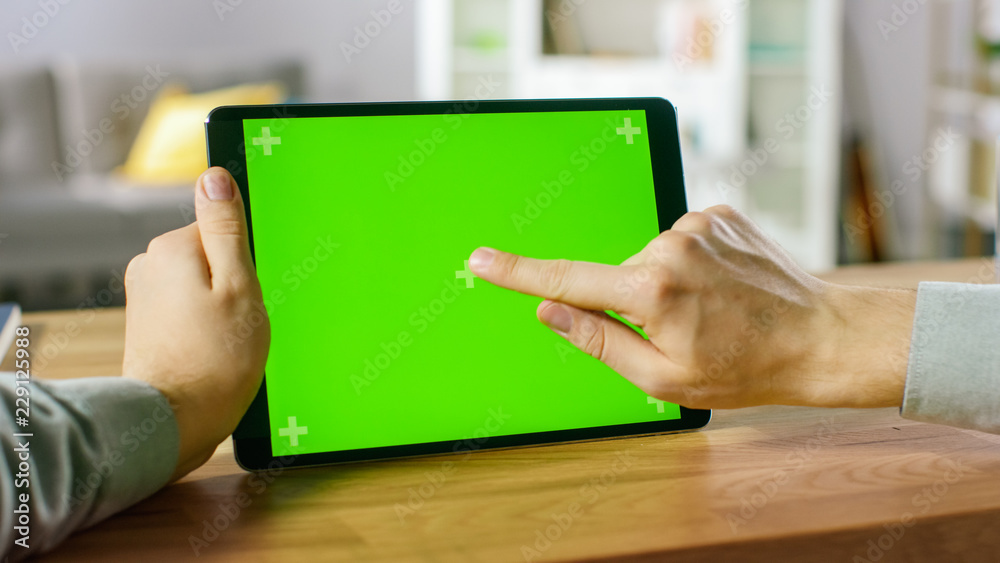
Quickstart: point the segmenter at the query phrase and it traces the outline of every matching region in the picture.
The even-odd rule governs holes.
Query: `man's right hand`
[[[687,214],[638,253],[618,266],[560,260],[538,260],[484,248],[477,249],[469,259],[474,274],[496,285],[545,298],[536,311],[540,320],[579,348],[602,361],[654,397],[694,408],[730,408],[772,403],[837,407],[899,406],[902,400],[916,295],[914,291],[853,288],[826,283],[803,272],[783,250],[741,213],[726,205]],[[605,312],[610,309],[644,330],[649,341]]]

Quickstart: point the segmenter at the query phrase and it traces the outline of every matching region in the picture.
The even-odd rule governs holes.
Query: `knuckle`
[[[701,234],[686,230],[671,230],[663,233],[646,245],[648,250],[645,262],[655,264],[659,266],[664,266],[679,258],[689,258],[695,252],[700,251],[703,247]]]
[[[702,240],[699,236],[688,233],[682,233],[681,236],[676,237],[676,242],[675,242],[677,253],[685,258],[690,258],[699,252],[703,249]]]
[[[126,292],[135,282],[135,277],[137,276],[137,272],[140,266],[138,265],[145,259],[145,254],[140,254],[131,259],[126,268],[124,276],[124,284],[126,288]]]
[[[661,263],[667,259],[671,251],[671,244],[669,239],[673,237],[673,231],[666,231],[651,241],[647,246],[649,257],[646,261],[647,263],[651,261]]]
[[[663,261],[647,261],[635,267],[628,275],[626,284],[632,291],[638,301],[643,304],[644,309],[653,308],[676,293],[680,285],[680,280],[670,263]]]
[[[223,306],[229,308],[236,308],[245,303],[251,303],[255,301],[260,301],[260,289],[256,279],[242,273],[236,272],[226,274],[222,279],[217,282],[213,283],[213,289],[216,290]]]
[[[139,266],[140,262],[144,259],[145,253],[134,256],[129,262],[126,267],[125,275],[126,279],[129,277],[130,272],[134,273]]]
[[[728,219],[732,219],[738,217],[740,214],[735,208],[727,204],[720,204],[711,207],[705,210],[704,214],[711,216],[716,216]]]
[[[655,272],[640,283],[637,291],[641,299],[651,307],[666,300],[676,292],[677,285],[675,277],[670,271],[665,268],[658,268]]]
[[[522,257],[515,255],[501,253],[495,260],[492,268],[494,273],[504,280],[514,279],[523,269]]]
[[[190,240],[193,233],[195,232],[191,226],[187,226],[164,233],[152,239],[147,246],[147,254],[154,256],[166,253],[168,254],[174,252],[179,248],[187,244]]]
[[[190,245],[192,241],[197,240],[198,227],[194,222],[192,224],[164,233],[150,241],[146,248],[146,253],[152,256],[157,256],[161,254],[170,254]]]
[[[704,212],[688,212],[676,221],[671,229],[676,230],[698,232],[707,232],[711,229],[712,221],[712,217],[710,213]]]
[[[538,274],[541,287],[546,291],[546,296],[555,300],[559,300],[567,294],[570,282],[570,272],[573,264],[568,260],[564,259],[558,259],[547,263],[544,267],[539,270]]]
[[[591,356],[607,364],[609,352],[607,333],[607,328],[605,324],[596,322],[589,317],[583,324],[579,336],[582,350]]]
[[[147,246],[146,253],[150,255],[157,255],[168,250],[171,245],[168,234],[159,235],[151,240]]]
[[[209,234],[221,236],[242,236],[244,231],[243,222],[238,219],[219,219],[210,221],[201,226],[202,231]]]

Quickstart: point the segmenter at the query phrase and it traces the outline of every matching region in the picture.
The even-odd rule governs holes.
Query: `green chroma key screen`
[[[243,120],[256,266],[272,323],[272,342],[266,370],[267,405],[273,456],[349,450],[467,439],[482,443],[491,437],[681,418],[679,406],[654,400],[601,363],[578,350],[537,321],[534,314],[540,299],[496,287],[471,275],[466,259],[481,244],[538,258],[564,258],[618,264],[659,234],[644,110],[323,117],[287,119],[277,128],[273,119]]]

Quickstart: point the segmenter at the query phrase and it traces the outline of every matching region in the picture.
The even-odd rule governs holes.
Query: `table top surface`
[[[1000,550],[1000,496],[994,492],[1000,473],[1000,436],[903,420],[896,409],[854,410],[771,406],[713,413],[713,421],[702,431],[303,469],[246,474],[233,461],[231,442],[224,443],[205,466],[132,508],[70,538],[46,560],[243,560],[510,561],[606,559],[697,561],[733,557],[739,560],[850,561],[891,561],[948,560],[960,552],[962,560],[991,560]],[[26,314],[24,318],[41,340],[33,345],[49,357],[32,367],[40,377],[59,378],[120,374],[125,316],[121,309]],[[922,280],[993,283],[993,261],[982,259],[940,263],[895,264],[844,268],[820,277],[843,284],[913,287]]]

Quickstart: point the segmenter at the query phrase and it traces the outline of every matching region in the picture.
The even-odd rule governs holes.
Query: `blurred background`
[[[0,47],[0,301],[18,300],[26,310],[122,305],[124,266],[158,234],[193,221],[191,181],[205,168],[203,121],[209,109],[222,104],[487,98],[662,96],[678,106],[689,207],[694,210],[725,202],[744,210],[810,271],[824,271],[848,263],[992,255],[997,212],[995,158],[1000,122],[1000,1],[972,0],[382,0],[343,2],[300,0],[272,3],[259,0],[107,0],[99,3],[65,0],[6,1],[0,20],[6,44]]]

